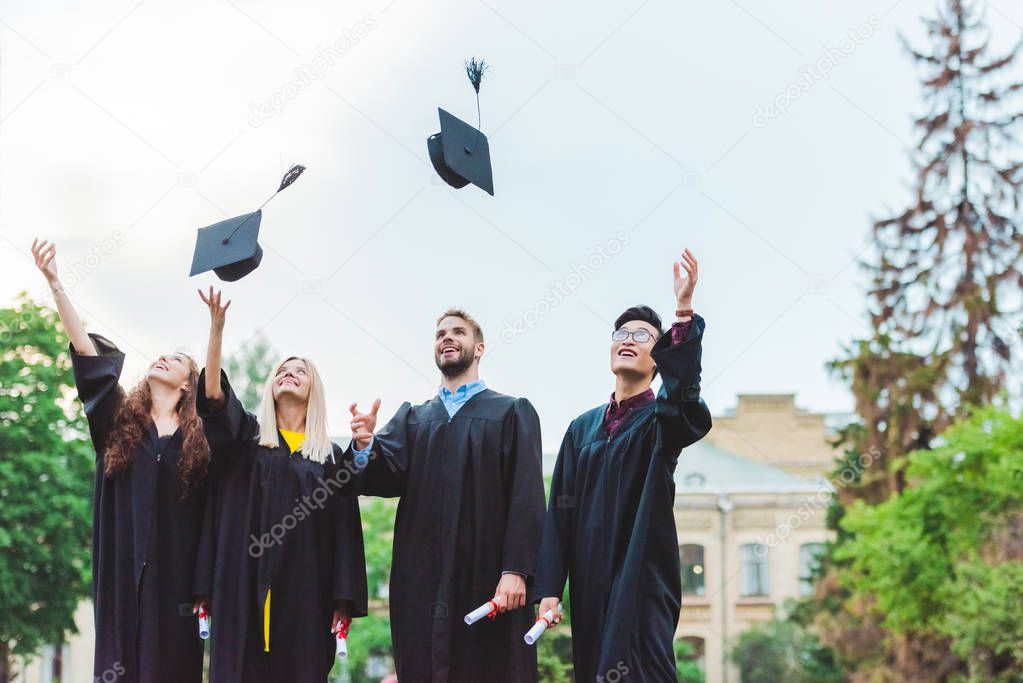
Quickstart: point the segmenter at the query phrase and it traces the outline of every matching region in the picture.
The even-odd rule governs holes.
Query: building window
[[[705,486],[706,478],[702,473],[697,472],[693,472],[686,475],[684,479],[684,486],[691,488],[701,488]]]
[[[821,559],[825,553],[826,547],[824,543],[815,542],[813,543],[806,543],[801,545],[799,551],[800,593],[804,596],[808,596],[814,594],[814,586]]]
[[[682,588],[683,596],[705,596],[705,580],[704,547],[700,545],[687,544],[682,546],[681,551],[682,579]]]
[[[769,595],[769,551],[766,545],[758,543],[742,545],[740,549],[742,582],[741,593],[742,597],[765,596]]]

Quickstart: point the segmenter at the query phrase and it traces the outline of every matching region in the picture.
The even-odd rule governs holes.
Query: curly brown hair
[[[104,474],[108,479],[128,468],[140,442],[152,423],[151,411],[152,403],[151,391],[148,380],[144,378],[124,396],[114,416],[106,450]],[[199,369],[194,359],[181,353],[189,362],[189,375],[187,388],[183,391],[175,409],[183,436],[182,455],[179,464],[182,498],[186,497],[191,490],[196,487],[205,475],[210,461],[211,453],[204,433],[202,419],[197,415],[195,402],[199,375]]]

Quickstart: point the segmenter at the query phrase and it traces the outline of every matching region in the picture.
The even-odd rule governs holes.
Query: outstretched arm
[[[211,321],[205,370],[205,397],[215,405],[223,405],[224,395],[221,386],[222,335],[226,319],[226,312],[232,302],[229,300],[221,306],[221,294],[219,290],[215,292],[211,285],[208,295],[204,294],[201,290],[197,290],[202,301],[208,306]]]
[[[700,397],[702,338],[706,322],[692,311],[692,299],[698,276],[698,265],[692,253],[687,248],[682,254],[681,261],[674,263],[674,288],[676,300],[676,322],[669,333],[656,343],[652,353],[662,377],[662,387],[656,402],[656,414],[669,444],[674,458],[678,456],[678,450],[700,439],[711,429],[711,417],[706,405]]]
[[[221,344],[227,309],[231,302],[221,304],[221,293],[211,287],[207,295],[199,291],[200,298],[208,307],[211,321],[206,366],[200,374],[201,391],[197,392],[196,411],[203,420],[207,439],[215,456],[227,448],[249,441],[258,433],[259,427],[256,417],[246,411],[231,387],[226,375],[221,368]]]
[[[55,258],[56,250],[55,244],[37,239],[33,241],[32,252],[35,263],[44,276],[51,290],[60,319],[76,352],[81,355],[92,356],[98,355],[98,351],[91,338],[87,334],[79,316],[70,299],[63,287],[58,276]]]

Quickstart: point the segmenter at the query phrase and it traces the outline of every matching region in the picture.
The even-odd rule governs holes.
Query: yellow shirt
[[[288,446],[291,453],[294,453],[299,450],[304,441],[304,433],[280,429],[280,432]],[[265,651],[269,653],[270,613],[271,589],[268,589],[264,605],[264,643]]]
[[[296,452],[300,448],[304,441],[304,433],[281,429],[279,430],[289,447],[291,453]]]

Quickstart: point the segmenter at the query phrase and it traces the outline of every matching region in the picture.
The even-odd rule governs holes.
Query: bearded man
[[[535,621],[527,596],[534,579],[545,508],[539,418],[528,400],[494,392],[478,377],[485,346],[481,326],[464,310],[450,309],[438,318],[434,339],[435,362],[441,373],[441,384],[434,398],[414,407],[406,401],[382,430],[374,434],[379,400],[367,414],[351,404],[353,444],[345,456],[360,472],[352,481],[359,494],[400,498],[395,523],[389,597],[394,658],[399,681],[442,683],[529,683],[538,680],[535,649],[525,645],[522,637]],[[490,599],[498,606],[493,617],[467,626],[462,617]]]

